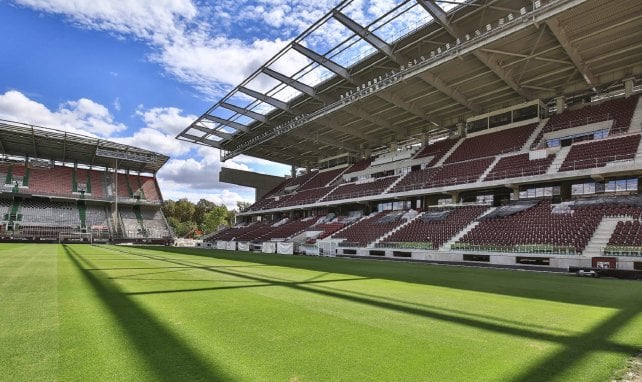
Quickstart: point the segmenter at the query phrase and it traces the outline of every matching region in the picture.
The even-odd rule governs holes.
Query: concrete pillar
[[[466,135],[465,123],[460,122],[456,124],[457,130],[457,131],[460,137],[465,137]]]
[[[459,203],[461,199],[460,196],[460,192],[456,191],[454,191],[450,193],[452,198],[452,203],[455,204]]]
[[[389,146],[389,149],[391,153],[393,153],[397,151],[398,147],[398,143],[396,142],[391,142]]]
[[[420,136],[421,146],[422,148],[427,146],[429,143],[429,134],[427,133],[425,133]]]
[[[296,168],[293,164],[291,167],[291,176],[293,179],[296,175]]]
[[[623,80],[625,87],[625,97],[627,98],[631,96],[633,94],[634,80],[633,78],[628,78]]]
[[[512,192],[512,196],[513,200],[519,200],[519,187],[517,186],[513,186],[512,188],[511,186]]]
[[[564,96],[560,96],[560,97],[555,98],[556,106],[556,114],[560,114],[564,111],[565,105],[565,98]]]
[[[372,152],[371,149],[367,149],[365,150],[364,151],[364,158],[368,158],[370,157]]]

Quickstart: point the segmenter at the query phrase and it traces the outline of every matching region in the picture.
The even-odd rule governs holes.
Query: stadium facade
[[[223,161],[242,154],[292,165],[292,176],[283,179],[223,168],[220,180],[257,188],[257,203],[239,215],[238,225],[210,236],[211,244],[217,248],[394,258],[467,263],[546,267],[593,266],[642,270],[642,199],[640,195],[642,111],[639,94],[642,69],[642,3],[623,0],[490,0],[452,1],[420,0],[400,2],[377,19],[355,21],[352,1],[344,1],[309,28],[178,135],[179,139],[220,149]],[[305,58],[299,70],[281,69],[292,57]],[[329,42],[319,37],[338,29],[340,38]]]
[[[131,146],[43,127],[2,120],[0,124],[0,146],[3,155],[0,165],[0,214],[2,221],[0,228],[0,240],[16,241],[93,242],[124,242],[167,243],[172,240],[172,233],[161,210],[163,199],[155,175],[168,159],[167,156]]]

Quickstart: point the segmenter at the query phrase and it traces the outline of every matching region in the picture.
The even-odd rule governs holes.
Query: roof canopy
[[[63,162],[76,162],[87,165],[113,168],[117,159],[119,169],[155,173],[166,163],[169,157],[158,153],[126,145],[95,138],[48,128],[7,121],[0,119],[0,149],[3,155],[20,156],[24,157],[45,159]]]
[[[435,137],[447,133],[468,117],[536,99],[547,100],[558,96],[577,97],[621,87],[623,80],[642,74],[642,2],[626,0],[476,0],[465,1],[413,0],[401,1],[375,19],[364,20],[354,0],[345,0],[309,28],[184,130],[177,138],[199,144],[220,148],[224,160],[242,154],[299,166],[317,163],[320,159],[346,152],[361,153],[383,147],[393,142],[412,141],[425,134]]]

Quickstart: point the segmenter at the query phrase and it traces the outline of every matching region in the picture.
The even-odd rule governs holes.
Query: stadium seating
[[[432,160],[426,165],[431,166],[438,162],[459,140],[455,139],[445,139],[435,143],[427,145],[420,151],[415,155],[415,159],[433,156]]]
[[[359,182],[343,184],[333,190],[330,194],[325,197],[322,201],[328,201],[363,197],[380,194],[382,193],[400,177],[398,176],[390,176],[388,177],[382,177],[369,182]]]
[[[609,138],[595,141],[583,142],[572,145],[570,150],[560,168],[560,171],[568,171],[600,167],[604,167],[607,163],[625,160],[630,160],[635,157],[640,141],[640,135],[636,134],[613,138]]]
[[[369,158],[363,159],[357,162],[350,167],[345,171],[345,174],[348,174],[364,170],[369,167],[374,159],[375,158],[371,157]]]
[[[300,191],[311,189],[324,187],[328,185],[332,181],[337,178],[340,174],[344,172],[345,168],[341,168],[332,170],[320,172],[316,172],[314,176],[305,183],[300,186],[297,190]]]
[[[494,160],[493,156],[479,159],[445,165],[438,168],[434,175],[426,182],[426,188],[437,187],[441,187],[460,184],[477,182],[481,176],[489,167],[493,162]]]
[[[437,249],[463,229],[482,213],[489,208],[486,206],[466,206],[454,208],[432,208],[421,216],[383,240],[381,246],[391,245],[393,243],[407,243],[406,248],[413,246],[409,243],[419,244],[419,248],[426,248],[426,244],[429,244],[429,248]]]
[[[393,212],[388,211],[375,214],[352,225],[339,233],[332,235],[332,238],[341,239],[346,239],[342,246],[365,246],[382,236],[396,227],[403,223],[401,217],[405,211],[397,211]]]
[[[259,237],[257,239],[268,241],[274,239],[287,239],[294,235],[298,234],[308,228],[315,223],[318,218],[313,216],[290,221]]]
[[[477,135],[473,137],[466,138],[445,161],[444,164],[449,164],[506,153],[517,151],[521,149],[535,129],[537,124],[528,125]]]
[[[269,208],[276,208],[307,204],[311,204],[317,201],[332,190],[335,186],[325,187],[319,188],[302,190],[290,195],[283,197],[279,200],[270,205]]]
[[[540,159],[529,160],[529,153],[524,153],[500,158],[499,160],[488,174],[487,174],[484,179],[486,181],[526,176],[531,176],[545,174],[556,156],[552,154]]]
[[[627,205],[615,200],[598,200],[594,203],[567,203],[559,205],[553,205],[548,201],[542,201],[534,206],[511,215],[482,219],[478,225],[459,240],[457,248],[471,250],[521,251],[530,252],[545,251],[576,254],[583,251],[602,219],[608,216],[625,216],[640,217],[641,205]]]
[[[570,110],[566,110],[560,114],[556,114],[551,116],[533,144],[533,148],[541,144],[541,139],[545,133],[583,126],[593,123],[609,120],[613,120],[614,122],[610,130],[609,135],[614,135],[626,132],[630,125],[635,108],[638,102],[639,96],[635,95],[628,98],[621,98],[604,101],[594,105],[590,104]]]

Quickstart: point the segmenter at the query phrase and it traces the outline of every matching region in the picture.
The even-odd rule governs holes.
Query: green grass
[[[0,244],[0,381],[54,380],[183,381],[189,380],[314,381],[338,380],[429,381],[608,381],[624,370],[627,360],[642,348],[642,282],[579,278],[566,275],[329,258],[284,256],[221,251],[103,246]]]

